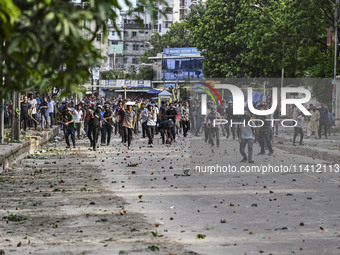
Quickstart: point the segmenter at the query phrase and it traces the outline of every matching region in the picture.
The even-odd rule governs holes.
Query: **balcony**
[[[142,25],[142,26],[138,24],[123,24],[123,28],[126,29],[149,29],[147,30],[151,29],[151,25],[147,24]]]

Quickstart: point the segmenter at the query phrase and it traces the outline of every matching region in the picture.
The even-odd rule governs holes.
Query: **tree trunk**
[[[4,106],[5,108],[4,103],[4,99],[1,99],[0,104],[0,144],[4,143]]]
[[[15,141],[19,141],[20,137],[20,111],[21,113],[20,105],[21,107],[20,100],[20,93],[16,92],[14,92],[13,95],[13,102],[12,127],[12,140]],[[19,109],[19,111],[16,110]],[[19,114],[16,113],[18,112]]]

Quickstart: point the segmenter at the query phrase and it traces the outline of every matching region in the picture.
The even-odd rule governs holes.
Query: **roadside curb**
[[[6,169],[15,162],[25,157],[30,154],[34,153],[39,147],[47,142],[51,139],[59,134],[60,130],[60,126],[54,126],[53,128],[47,131],[40,132],[39,136],[36,135],[32,136],[25,136],[30,139],[19,143],[15,143],[1,144],[0,147],[0,172]]]

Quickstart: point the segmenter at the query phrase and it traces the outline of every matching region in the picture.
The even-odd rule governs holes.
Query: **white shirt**
[[[76,109],[74,112],[75,123],[80,123],[83,115],[83,111],[81,110],[77,111]]]
[[[50,113],[54,113],[54,107],[55,103],[52,99],[50,102],[47,102],[47,112]]]
[[[147,126],[156,126],[157,118],[157,117],[155,110],[153,114],[149,113],[149,111],[147,111]]]
[[[28,100],[28,102],[31,106],[31,114],[37,114],[37,109],[36,111],[37,103],[36,99],[32,99],[34,100]]]
[[[156,114],[159,114],[159,110],[157,106],[154,106],[154,110]]]
[[[147,120],[147,115],[148,111],[145,107],[141,112],[140,115],[141,113],[141,119],[142,123],[145,123]]]

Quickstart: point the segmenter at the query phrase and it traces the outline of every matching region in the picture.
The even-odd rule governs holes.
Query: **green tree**
[[[207,2],[206,10],[192,29],[194,37],[195,44],[205,58],[203,71],[206,77],[280,77],[282,68],[285,68],[286,77],[301,77],[306,75],[306,70],[318,62],[327,51],[326,40],[326,30],[329,24],[323,8],[326,2],[314,0],[211,0]]]
[[[57,1],[45,0],[28,1],[22,0],[5,0],[0,3],[0,48],[1,52],[0,59],[2,66],[0,70],[0,77],[4,77],[5,81],[0,91],[0,98],[8,98],[11,91],[23,92],[38,87],[41,91],[51,86],[56,86],[64,89],[65,94],[71,93],[90,77],[89,68],[98,65],[101,59],[101,54],[92,44],[96,39],[97,34],[102,31],[104,39],[107,32],[107,23],[108,19],[117,20],[117,10],[122,9],[116,0],[97,0],[85,1],[80,5],[74,4],[68,0],[61,0]],[[149,13],[154,17],[158,11],[154,0],[139,0],[137,8],[144,5]],[[126,0],[125,3],[133,10],[130,0]],[[90,30],[89,24],[94,24]],[[137,20],[141,20],[137,15]],[[86,31],[87,36],[83,36]]]
[[[147,41],[151,44],[152,48],[144,53],[139,59],[144,63],[150,63],[153,61],[148,60],[148,57],[157,56],[157,53],[163,52],[163,48],[175,48],[188,47],[192,47],[193,45],[192,35],[189,29],[192,25],[187,21],[183,21],[181,22],[175,22],[170,28],[168,32],[163,35],[156,33],[150,37],[151,38]]]
[[[137,78],[141,80],[152,80],[153,78],[153,70],[152,66],[143,66],[143,65],[139,67],[139,72],[138,70]]]

